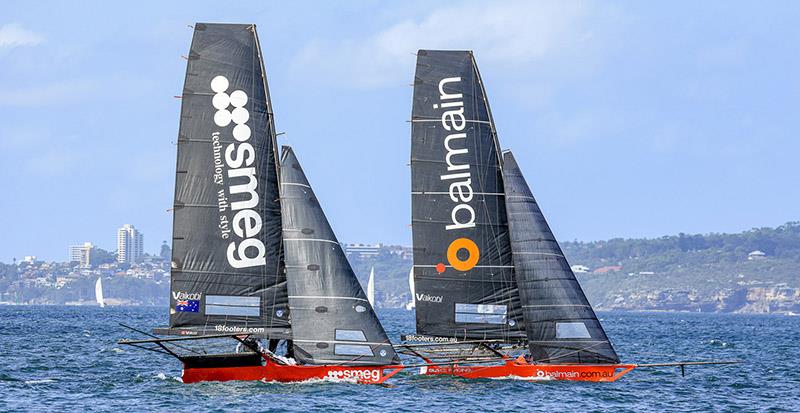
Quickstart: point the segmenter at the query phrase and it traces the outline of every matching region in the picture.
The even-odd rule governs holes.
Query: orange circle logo
[[[447,251],[447,258],[451,266],[458,271],[469,271],[477,265],[480,257],[480,252],[478,247],[475,242],[467,238],[458,238],[449,245]],[[464,248],[469,254],[468,258],[465,260],[460,260],[457,253]]]

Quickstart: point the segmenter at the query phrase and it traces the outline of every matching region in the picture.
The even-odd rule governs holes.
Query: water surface
[[[0,306],[0,411],[58,410],[63,411],[299,411],[391,411],[410,412],[433,411],[622,411],[800,411],[800,351],[796,345],[800,337],[800,317],[727,315],[683,313],[599,313],[604,326],[623,361],[643,363],[698,359],[741,359],[747,362],[738,366],[688,367],[684,378],[678,368],[635,370],[615,383],[529,382],[510,380],[463,380],[446,377],[422,377],[405,370],[392,379],[393,387],[333,383],[287,384],[253,382],[181,384],[179,362],[169,357],[116,345],[117,339],[137,337],[117,325],[118,321],[145,328],[164,324],[167,317],[165,308],[116,307]],[[393,340],[414,330],[413,313],[400,310],[382,310],[378,312]]]

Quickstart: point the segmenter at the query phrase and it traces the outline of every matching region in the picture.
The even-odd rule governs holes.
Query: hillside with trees
[[[562,248],[570,264],[587,272],[578,272],[578,278],[591,302],[599,309],[722,312],[771,313],[800,313],[800,222],[790,222],[775,228],[756,228],[736,234],[681,234],[652,239],[617,239],[589,242],[561,242]],[[377,281],[376,286],[382,306],[399,306],[410,300],[406,277],[412,261],[382,253],[374,258],[350,258],[361,280],[365,283],[371,266],[375,266]]]

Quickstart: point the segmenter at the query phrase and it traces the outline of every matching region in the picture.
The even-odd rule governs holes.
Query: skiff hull
[[[334,380],[351,381],[361,384],[381,384],[404,368],[400,365],[374,366],[341,366],[323,365],[317,366],[295,365],[280,365],[269,361],[266,365],[250,366],[220,367],[184,367],[182,377],[183,383],[194,383],[208,381],[233,381],[300,382],[312,380]]]
[[[550,364],[546,365],[522,363],[515,361],[508,361],[500,365],[439,365],[433,364],[421,367],[420,373],[424,375],[446,375],[472,379],[486,378],[495,379],[515,379],[536,381],[541,380],[562,380],[600,382],[613,382],[634,369],[637,365],[631,364],[585,365],[560,365]]]

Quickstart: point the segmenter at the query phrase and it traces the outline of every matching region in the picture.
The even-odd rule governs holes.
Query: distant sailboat
[[[102,278],[98,278],[95,284],[95,290],[96,300],[98,304],[101,308],[106,306],[105,305],[102,284]]]
[[[372,267],[371,270],[368,283],[367,290],[367,297],[370,304],[374,309],[375,307],[375,299],[374,276],[374,267]]]
[[[410,302],[405,305],[405,309],[409,311],[413,310],[415,307],[415,292],[414,277],[413,266],[409,272],[408,281],[411,297]]]

